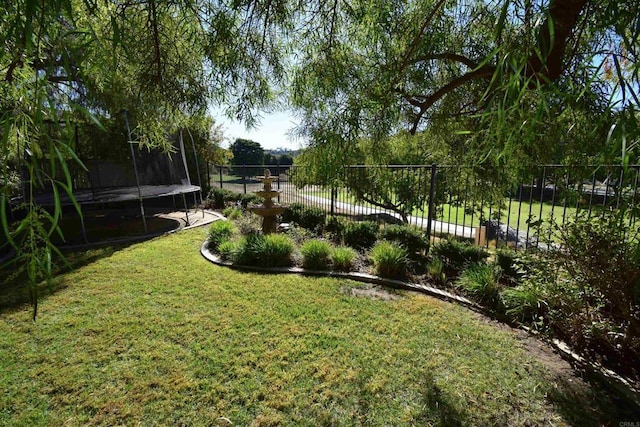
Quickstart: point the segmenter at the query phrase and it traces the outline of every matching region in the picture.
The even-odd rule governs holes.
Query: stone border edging
[[[209,239],[207,237],[201,246],[201,255],[209,261],[217,265],[241,271],[274,274],[295,274],[347,279],[365,283],[371,283],[393,288],[419,292],[443,300],[459,304],[496,320],[501,321],[481,306],[468,299],[437,288],[425,285],[404,282],[399,280],[387,279],[377,276],[364,273],[346,273],[327,270],[309,270],[298,267],[276,267],[272,268],[251,266],[242,266],[221,260],[218,256],[210,252],[208,248]],[[640,411],[640,385],[636,385],[631,381],[604,367],[589,361],[571,350],[567,344],[557,339],[547,340],[535,331],[521,324],[509,324],[509,326],[521,329],[548,344],[558,352],[560,356],[574,366],[576,365],[597,380],[611,387],[631,404],[635,406],[636,410]]]
[[[206,239],[201,247],[201,253],[204,258],[215,264],[241,271],[255,272],[275,274],[297,274],[311,276],[318,276],[347,279],[365,283],[371,283],[393,288],[420,292],[445,300],[455,302],[475,310],[483,311],[482,307],[470,300],[437,288],[425,285],[404,282],[399,280],[388,279],[373,275],[364,273],[348,272],[337,272],[329,270],[310,270],[298,267],[275,267],[271,268],[265,267],[247,266],[235,265],[232,263],[223,261],[216,255],[210,252],[208,248],[209,239]]]

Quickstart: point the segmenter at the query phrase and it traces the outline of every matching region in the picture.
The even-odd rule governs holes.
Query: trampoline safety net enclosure
[[[142,219],[145,235],[147,231],[147,224],[145,218],[144,201],[150,199],[158,199],[169,196],[181,196],[180,204],[185,212],[187,225],[189,222],[186,195],[193,195],[193,203],[197,204],[199,195],[202,202],[201,186],[191,184],[185,149],[185,142],[193,147],[193,140],[184,141],[182,132],[177,133],[163,149],[146,147],[136,142],[130,143],[128,133],[120,132],[109,132],[110,138],[105,138],[105,134],[91,127],[80,129],[76,126],[74,130],[75,151],[85,168],[73,161],[68,163],[69,171],[72,178],[72,192],[76,201],[82,208],[83,212],[87,210],[123,209],[123,207],[139,201],[139,206],[135,209]],[[53,190],[50,183],[34,189],[33,201],[43,207],[54,206],[55,200]],[[58,188],[59,202],[67,206],[73,203],[71,199],[62,188]],[[11,203],[18,207],[25,200],[26,184],[23,173],[23,191],[21,196],[13,199]],[[47,162],[42,162],[45,173],[51,175],[47,169]],[[82,221],[82,233],[86,242],[85,225]],[[67,181],[62,177],[53,177],[63,182]],[[194,147],[191,155],[196,156]],[[176,207],[174,197],[172,205]]]
[[[86,158],[80,158],[87,170],[78,165],[72,165],[71,170],[74,197],[79,204],[108,203],[192,193],[200,192],[200,187],[192,185],[186,163],[186,157],[183,144],[176,140],[168,150],[141,148],[136,144],[131,144],[132,151],[127,147],[113,147],[110,153],[115,154],[119,151],[124,151],[125,156],[118,156]],[[45,187],[37,190],[33,197],[40,206],[50,206],[54,202],[52,189]],[[70,199],[61,191],[62,203],[71,203]],[[133,156],[126,151],[133,152]]]

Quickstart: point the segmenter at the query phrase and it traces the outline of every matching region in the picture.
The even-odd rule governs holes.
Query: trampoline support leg
[[[185,209],[186,221],[186,225],[189,226],[190,226],[188,211],[187,203],[186,201],[186,197],[184,193],[183,192],[182,196]]]
[[[84,220],[84,216],[81,207],[79,212],[80,216],[81,227],[83,240],[85,244],[89,244],[86,232],[86,229]]]
[[[147,234],[148,232],[148,230],[145,215],[144,207],[142,199],[140,199],[140,210],[141,212],[144,229],[144,233]]]

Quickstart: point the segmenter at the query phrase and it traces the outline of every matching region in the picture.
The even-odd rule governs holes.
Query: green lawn
[[[553,217],[556,223],[561,224],[564,215],[569,222],[576,217],[576,207],[568,205],[566,209],[559,203],[554,207],[549,203],[543,203],[541,208],[541,204],[535,201],[531,203],[524,201],[512,200],[509,211],[509,200],[505,198],[505,208],[499,211],[502,223],[508,222],[511,227],[526,231],[528,219],[531,223],[541,218],[548,222]],[[449,204],[438,205],[437,220],[453,224],[476,227],[480,225],[480,217],[476,211],[473,216],[469,213],[465,213],[465,205],[457,206]],[[303,190],[305,194],[331,199],[330,189],[314,189],[312,190]],[[340,202],[356,204],[355,199],[345,190],[339,190],[336,199]],[[488,206],[483,206],[484,219],[495,218],[498,212],[495,206],[490,210]],[[418,217],[427,217],[427,204],[423,210],[414,208],[412,215]],[[364,202],[357,202],[357,205],[375,209],[379,208]]]
[[[74,271],[57,277],[53,293],[41,301],[37,323],[31,323],[29,306],[3,308],[0,314],[0,425],[311,425],[587,425],[616,419],[614,404],[558,377],[536,361],[513,332],[499,327],[460,307],[414,293],[398,293],[401,299],[390,301],[351,296],[348,289],[364,286],[344,280],[240,273],[208,263],[198,253],[206,230],[194,229],[117,250],[95,250],[88,253],[89,260]]]

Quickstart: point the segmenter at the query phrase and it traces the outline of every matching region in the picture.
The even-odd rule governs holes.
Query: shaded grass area
[[[352,296],[350,289],[363,286],[346,280],[241,273],[207,263],[198,252],[206,231],[194,229],[109,252],[96,253],[87,264],[56,279],[57,291],[41,302],[38,321],[32,324],[28,307],[0,312],[0,378],[4,391],[0,398],[0,425],[112,425],[116,424],[205,425],[251,425],[585,425],[624,420],[611,401],[556,377],[526,352],[521,341],[510,331],[499,329],[460,307],[412,293],[398,293],[399,299],[386,301]]]

